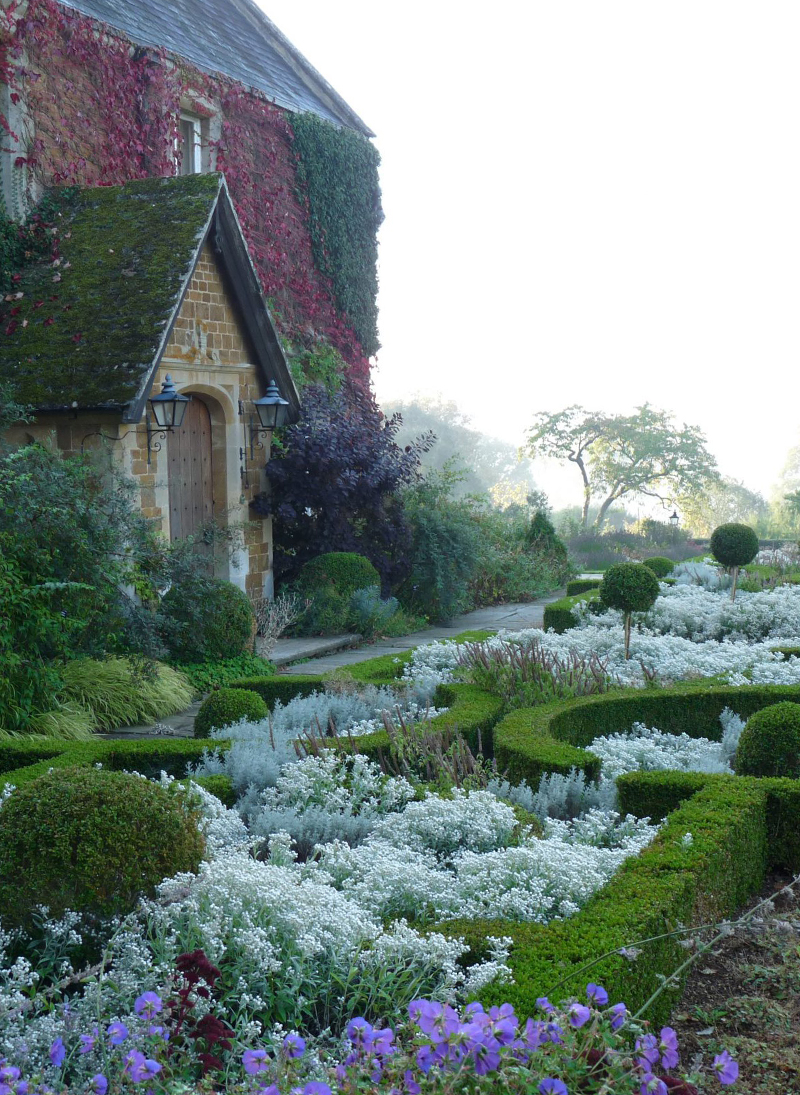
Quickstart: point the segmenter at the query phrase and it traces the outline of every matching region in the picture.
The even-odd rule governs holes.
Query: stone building
[[[273,381],[286,400],[283,420],[289,425],[300,417],[299,398],[265,302],[222,176],[212,174],[134,181],[121,186],[68,190],[55,198],[59,259],[29,264],[15,284],[15,313],[0,344],[0,375],[12,383],[18,398],[36,409],[35,422],[12,429],[10,440],[22,443],[37,440],[71,455],[107,446],[115,462],[140,486],[142,511],[171,539],[194,536],[200,547],[210,523],[242,530],[243,550],[215,553],[215,572],[254,593],[270,593],[271,547],[270,518],[252,518],[248,504],[262,485],[262,471],[271,437],[259,429],[254,403]],[[168,375],[179,394],[190,399],[180,428],[160,431],[149,399],[161,393]]]

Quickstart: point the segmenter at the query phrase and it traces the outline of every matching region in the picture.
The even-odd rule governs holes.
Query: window
[[[203,170],[203,152],[202,123],[200,118],[181,112],[180,119],[180,140],[179,145],[180,157],[179,174],[184,175],[199,173]]]

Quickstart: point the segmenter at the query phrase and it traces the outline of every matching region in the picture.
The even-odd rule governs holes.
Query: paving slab
[[[279,667],[304,659],[315,658],[341,650],[359,645],[364,641],[362,635],[348,633],[334,636],[284,639],[279,639],[269,653],[264,652],[263,656],[268,657],[275,665]],[[262,653],[259,649],[257,639],[257,652]]]

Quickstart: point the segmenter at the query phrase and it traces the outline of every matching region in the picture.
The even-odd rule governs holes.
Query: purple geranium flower
[[[306,1048],[306,1042],[302,1037],[295,1033],[290,1033],[284,1039],[282,1044],[284,1052],[289,1059],[297,1059],[303,1056]]]
[[[154,992],[150,991],[146,991],[137,998],[134,1004],[134,1009],[137,1014],[144,1014],[148,1019],[152,1019],[155,1015],[161,1011],[163,1006],[161,998]]]
[[[673,1028],[665,1027],[661,1029],[660,1036],[659,1048],[661,1055],[661,1064],[663,1068],[673,1068],[677,1065],[679,1060],[677,1034]]]
[[[312,1081],[305,1084],[302,1089],[298,1089],[300,1095],[332,1095],[330,1087],[325,1083],[316,1081]]]
[[[609,1011],[612,1016],[611,1023],[611,1029],[615,1031],[621,1028],[627,1017],[628,1011],[625,1004],[620,1002],[612,1006]]]
[[[245,1071],[250,1075],[255,1075],[269,1068],[270,1062],[266,1049],[261,1049],[252,1050],[245,1050],[243,1054],[242,1060]]]
[[[155,1060],[146,1058],[140,1051],[134,1050],[126,1055],[124,1073],[129,1075],[135,1085],[149,1080],[161,1070],[162,1066]]]
[[[540,1082],[538,1090],[541,1095],[568,1095],[568,1090],[565,1084],[558,1079],[547,1077]]]
[[[651,1033],[637,1039],[635,1045],[635,1049],[640,1055],[640,1067],[646,1072],[651,1072],[653,1067],[657,1065],[659,1061],[660,1055],[657,1039]]]
[[[726,1085],[734,1083],[738,1077],[739,1073],[739,1068],[738,1064],[725,1049],[723,1052],[714,1058],[713,1067],[721,1084]]]
[[[581,1028],[591,1017],[591,1010],[586,1006],[576,1002],[571,1005],[568,1012],[570,1025],[576,1029]]]
[[[106,1032],[108,1036],[111,1045],[121,1045],[129,1036],[129,1032],[127,1026],[121,1022],[114,1022],[109,1025]]]
[[[586,991],[589,1002],[599,1007],[605,1007],[608,1003],[608,992],[601,986],[594,983],[588,983]]]
[[[373,1032],[373,1027],[364,1017],[356,1017],[349,1022],[346,1028],[346,1033],[348,1038],[353,1045],[357,1047],[368,1047],[371,1043]]]
[[[102,1074],[97,1074],[91,1078],[90,1085],[90,1090],[96,1095],[105,1095],[108,1087],[108,1079]]]
[[[62,1039],[59,1037],[50,1045],[49,1055],[51,1062],[55,1067],[60,1067],[63,1063],[66,1057],[66,1050]]]
[[[92,1051],[94,1049],[98,1036],[98,1029],[96,1026],[90,1034],[80,1034],[81,1044],[78,1052],[82,1055]]]
[[[280,1095],[279,1089],[276,1084],[272,1084],[257,1089],[257,1095]]]
[[[649,1072],[644,1076],[640,1089],[640,1095],[668,1095],[668,1090],[665,1082]]]
[[[555,1011],[554,1007],[546,996],[536,999],[536,1006],[549,1013]]]

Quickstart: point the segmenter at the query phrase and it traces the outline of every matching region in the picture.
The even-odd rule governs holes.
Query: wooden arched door
[[[214,512],[211,420],[208,406],[195,395],[187,406],[182,427],[168,434],[168,476],[171,541],[199,534],[204,526],[213,520]]]

